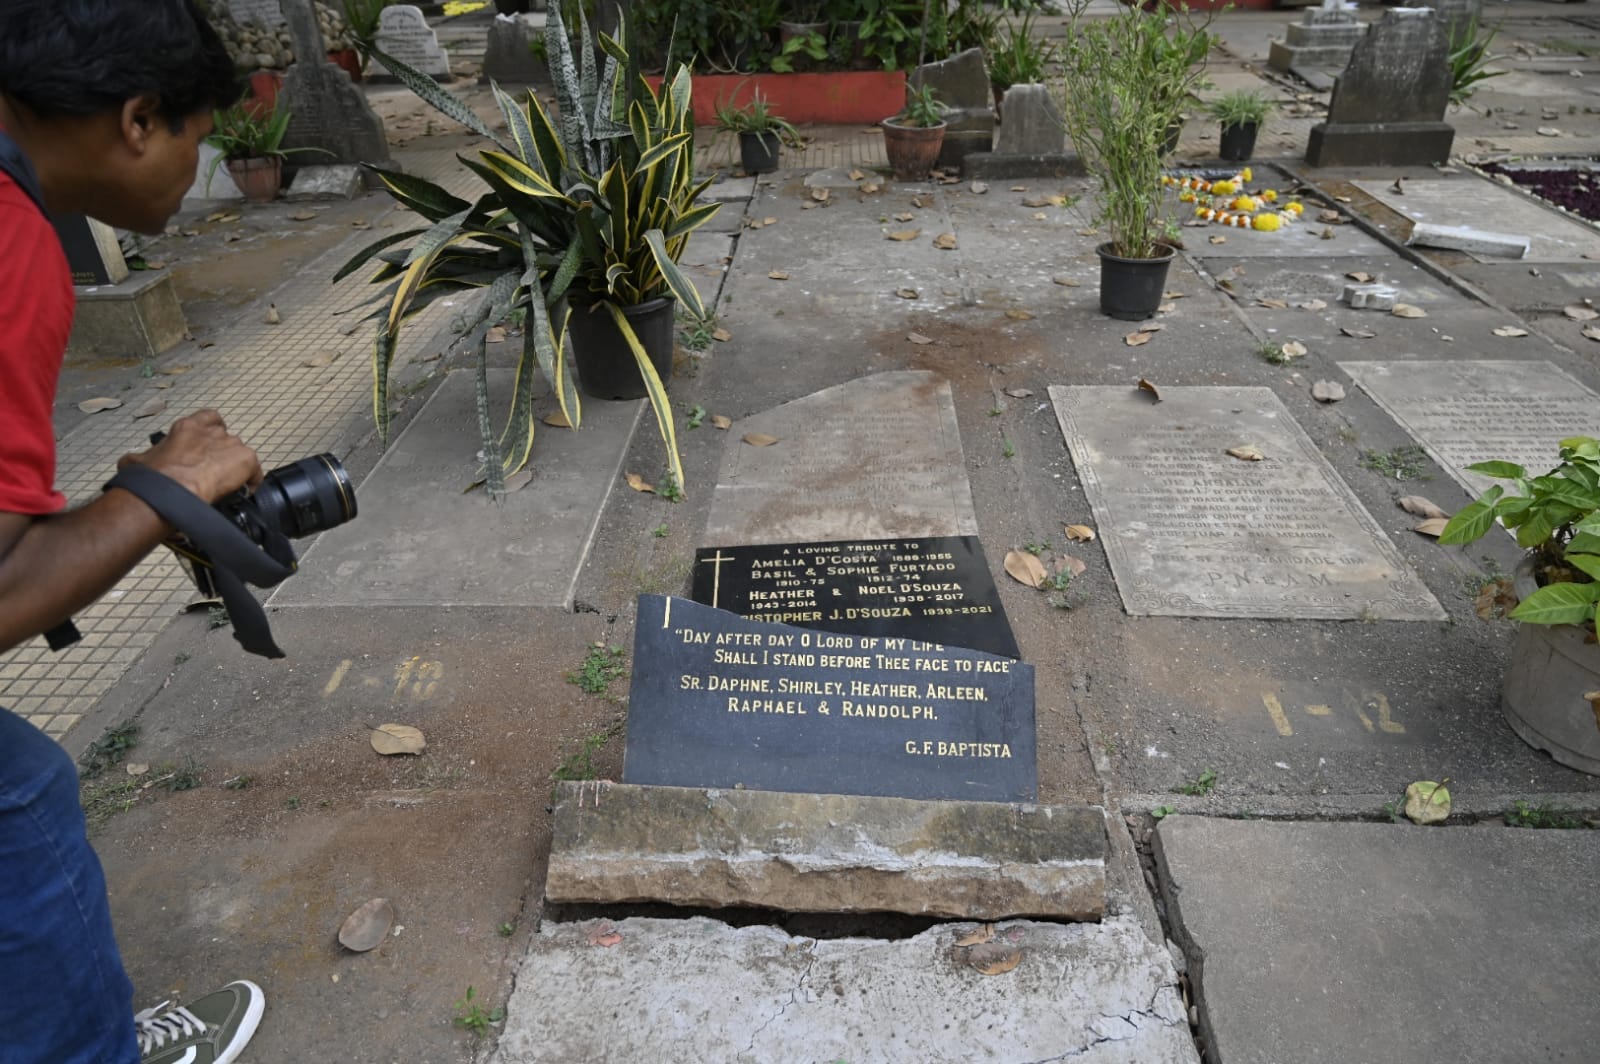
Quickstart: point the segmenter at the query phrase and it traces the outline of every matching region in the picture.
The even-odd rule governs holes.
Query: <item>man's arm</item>
[[[80,509],[47,517],[0,512],[0,653],[43,632],[99,598],[174,530],[133,494],[114,488]],[[214,502],[242,486],[259,484],[262,470],[254,452],[229,432],[215,411],[203,411],[175,423],[166,439],[145,453],[123,457],[122,463],[139,462],[169,477],[208,502]]]

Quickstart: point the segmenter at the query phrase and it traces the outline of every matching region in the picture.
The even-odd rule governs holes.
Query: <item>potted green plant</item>
[[[1057,57],[1053,42],[1035,36],[1034,27],[1035,12],[1029,9],[1018,22],[1004,24],[984,46],[992,89],[998,112],[1006,90],[1015,84],[1045,83],[1048,67]]]
[[[464,324],[478,360],[479,422],[486,485],[492,494],[503,491],[504,477],[528,463],[534,438],[533,397],[535,376],[543,373],[570,425],[580,426],[581,409],[567,354],[586,393],[600,398],[647,396],[653,407],[676,482],[685,484],[665,382],[671,373],[674,303],[691,321],[704,321],[707,313],[693,284],[677,265],[690,234],[713,217],[720,205],[698,201],[711,182],[694,180],[693,114],[689,70],[682,66],[656,91],[637,73],[626,49],[607,33],[597,35],[606,62],[597,62],[586,17],[580,12],[580,59],[575,59],[557,4],[551,4],[545,32],[560,120],[531,91],[523,104],[491,86],[506,128],[499,132],[432,79],[378,52],[374,55],[420,98],[492,144],[477,160],[461,159],[488,187],[471,203],[420,177],[375,169],[393,197],[430,224],[391,235],[364,249],[340,270],[341,277],[376,259],[381,265],[371,281],[384,284],[374,356],[375,411],[381,435],[388,438],[388,377],[402,323],[436,298],[469,289],[484,293],[479,309]],[[500,433],[489,422],[486,338],[488,328],[516,312],[524,315],[524,337],[509,421]]]
[[[348,34],[358,57],[359,75],[364,77],[369,66],[381,19],[382,11],[398,0],[342,0]]]
[[[248,203],[272,203],[281,188],[283,159],[293,152],[323,151],[317,148],[283,148],[282,143],[292,114],[275,102],[271,110],[250,106],[243,100],[224,111],[213,113],[213,132],[204,140],[221,153],[212,160],[207,172],[206,187],[208,191],[218,165],[225,162],[230,175]]]
[[[1514,589],[1520,601],[1509,617],[1522,622],[1502,689],[1502,708],[1509,725],[1529,744],[1549,752],[1559,763],[1600,776],[1600,650],[1595,646],[1600,626],[1600,441],[1592,437],[1573,437],[1559,442],[1560,464],[1541,476],[1532,476],[1519,464],[1494,460],[1467,467],[1473,471],[1512,483],[1510,492],[1496,484],[1449,520],[1438,538],[1441,544],[1466,544],[1480,539],[1499,523],[1513,533],[1526,554],[1514,573]]]
[[[938,101],[931,85],[914,85],[907,84],[905,105],[900,113],[881,122],[888,160],[898,179],[906,181],[919,181],[927,179],[941,151],[947,124],[944,118],[946,107]]]
[[[793,144],[799,141],[798,131],[787,120],[773,113],[770,103],[756,90],[747,104],[737,107],[717,103],[715,114],[718,127],[739,136],[742,169],[748,174],[757,174],[775,171],[778,167],[781,142],[786,141]]]
[[[1237,162],[1248,161],[1252,156],[1259,128],[1275,108],[1275,104],[1263,91],[1239,89],[1228,92],[1206,105],[1207,113],[1220,122],[1220,156],[1224,161]]]
[[[1096,182],[1097,223],[1107,225],[1110,239],[1095,249],[1101,260],[1100,306],[1104,314],[1129,321],[1151,317],[1160,303],[1175,248],[1165,239],[1170,225],[1162,216],[1164,144],[1168,129],[1181,120],[1181,102],[1202,76],[1204,58],[1215,38],[1188,13],[1173,13],[1165,8],[1153,14],[1126,5],[1107,18],[1084,18],[1087,0],[1078,0],[1072,11],[1058,98],[1068,136]]]

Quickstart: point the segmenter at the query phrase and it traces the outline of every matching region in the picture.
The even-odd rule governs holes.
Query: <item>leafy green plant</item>
[[[686,427],[691,430],[699,428],[707,414],[707,412],[703,406],[696,404],[688,411],[686,422]]]
[[[799,134],[793,125],[773,111],[770,103],[757,89],[748,102],[736,107],[718,102],[715,108],[715,122],[719,128],[736,133],[776,133],[791,145],[799,141]]]
[[[1387,451],[1367,449],[1360,452],[1359,461],[1361,467],[1378,473],[1385,478],[1400,480],[1431,480],[1432,475],[1426,471],[1429,460],[1425,449],[1416,445],[1406,445]]]
[[[359,56],[362,73],[366,72],[372,56],[383,10],[400,0],[343,0],[343,8],[349,35]]]
[[[596,732],[585,737],[579,750],[568,756],[552,774],[554,780],[591,780],[595,779],[594,757],[610,738],[609,732]]]
[[[1449,62],[1452,79],[1449,99],[1451,103],[1459,104],[1465,102],[1476,90],[1477,84],[1488,79],[1504,75],[1506,71],[1491,71],[1486,68],[1495,57],[1489,51],[1489,46],[1497,35],[1499,26],[1490,27],[1486,32],[1480,32],[1479,20],[1475,16],[1463,23],[1457,23],[1449,41]]]
[[[1531,477],[1522,466],[1506,461],[1489,461],[1468,466],[1471,471],[1511,482],[1512,494],[1496,484],[1449,520],[1438,538],[1441,544],[1468,544],[1482,537],[1498,522],[1514,533],[1518,544],[1528,552],[1539,588],[1509,613],[1513,619],[1544,625],[1583,624],[1600,631],[1597,605],[1600,601],[1600,439],[1573,436],[1559,443],[1560,464],[1542,476]]]
[[[689,319],[707,316],[695,286],[677,265],[690,234],[716,214],[719,204],[697,202],[711,181],[694,181],[692,104],[688,69],[682,66],[654,91],[626,49],[607,33],[598,36],[604,64],[597,59],[586,19],[580,15],[580,56],[575,58],[560,12],[554,6],[547,16],[546,39],[559,114],[555,119],[534,92],[522,103],[491,87],[507,129],[496,132],[468,106],[428,77],[380,53],[374,53],[420,99],[491,143],[475,160],[461,159],[489,188],[472,203],[431,182],[395,171],[374,169],[397,202],[421,215],[429,225],[389,235],[356,254],[335,276],[340,279],[376,259],[381,264],[371,282],[384,285],[374,355],[374,412],[382,440],[389,438],[389,374],[402,323],[438,299],[467,289],[484,293],[466,334],[477,355],[478,425],[486,486],[495,496],[504,493],[504,477],[528,463],[534,439],[533,403],[536,373],[548,379],[570,426],[582,423],[578,396],[566,362],[566,320],[558,310],[609,314],[632,352],[645,384],[673,473],[684,480],[666,388],[623,310],[671,294]],[[486,339],[488,327],[520,307],[529,311],[507,424],[498,433],[489,416]]]
[[[1202,82],[1205,60],[1218,38],[1209,32],[1210,12],[1199,21],[1191,10],[1175,11],[1164,2],[1151,14],[1134,5],[1124,5],[1108,18],[1087,18],[1088,0],[1073,0],[1057,98],[1069,137],[1096,178],[1097,224],[1107,225],[1114,254],[1139,260],[1166,256],[1160,210],[1163,200],[1161,180],[1168,130],[1182,122],[1181,108],[1189,92]]]
[[[584,661],[578,670],[566,674],[567,681],[578,686],[588,694],[604,694],[611,682],[626,673],[626,655],[621,647],[606,647],[598,644],[591,647]]]
[[[933,86],[926,84],[913,86],[908,83],[906,90],[906,103],[901,112],[890,121],[897,125],[921,128],[932,128],[944,124],[947,107],[938,101]]]
[[[1249,125],[1260,126],[1276,108],[1275,102],[1262,91],[1241,89],[1228,92],[1217,99],[1205,105],[1205,111],[1225,128]]]
[[[1219,775],[1215,770],[1208,768],[1200,773],[1195,779],[1179,788],[1179,793],[1190,796],[1204,796],[1210,794],[1215,787],[1219,779]]]
[[[1053,43],[1035,35],[1034,12],[1030,10],[1020,20],[1007,24],[984,42],[991,85],[1001,92],[1013,85],[1045,82],[1048,67],[1056,60],[1056,49]]]
[[[464,998],[455,1004],[456,1013],[452,1023],[470,1032],[476,1037],[481,1037],[487,1033],[491,1027],[503,1021],[505,1017],[504,1007],[497,1007],[486,1011],[475,999],[475,989],[469,985]]]
[[[1503,821],[1507,826],[1537,829],[1585,829],[1591,826],[1587,820],[1568,811],[1544,804],[1534,805],[1522,800],[1515,800],[1512,807],[1503,813]]]
[[[794,72],[799,65],[810,63],[819,63],[828,59],[829,52],[826,38],[820,32],[810,32],[793,36],[783,44],[781,51],[771,59],[769,64],[772,71],[780,73]]]
[[[670,534],[669,526],[664,521],[651,530],[652,537],[659,539],[667,538]]]
[[[206,187],[208,191],[217,168],[225,160],[278,157],[283,158],[295,153],[312,152],[328,153],[319,148],[282,148],[282,142],[292,116],[289,110],[279,105],[269,112],[259,114],[241,101],[226,109],[213,112],[213,131],[204,141],[222,153],[213,158],[207,170]]]
[[[1275,365],[1286,365],[1292,360],[1284,351],[1282,345],[1269,342],[1264,342],[1256,348],[1256,356],[1269,363]]]
[[[122,763],[138,741],[139,726],[130,720],[110,727],[88,746],[78,760],[80,780],[91,780],[100,776],[109,768]]]
[[[1152,809],[1150,814],[1152,818],[1158,821],[1176,812],[1176,807],[1169,805],[1162,805]]]

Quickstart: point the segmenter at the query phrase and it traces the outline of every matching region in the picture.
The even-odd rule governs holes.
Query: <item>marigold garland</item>
[[[1196,204],[1195,218],[1229,227],[1252,229],[1261,232],[1274,232],[1298,220],[1304,209],[1299,200],[1289,200],[1280,209],[1276,206],[1282,193],[1271,188],[1253,192],[1247,191],[1254,175],[1248,166],[1230,177],[1213,180],[1191,175],[1182,177],[1168,174],[1162,176],[1162,186],[1179,189],[1179,202]]]

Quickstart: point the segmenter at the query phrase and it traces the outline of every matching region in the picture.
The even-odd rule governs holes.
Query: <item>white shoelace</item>
[[[158,1015],[170,1002],[165,1001],[135,1015],[140,1052],[144,1054],[160,1048],[170,1040],[174,1042],[204,1032],[207,1026],[185,1007],[176,1007]]]

